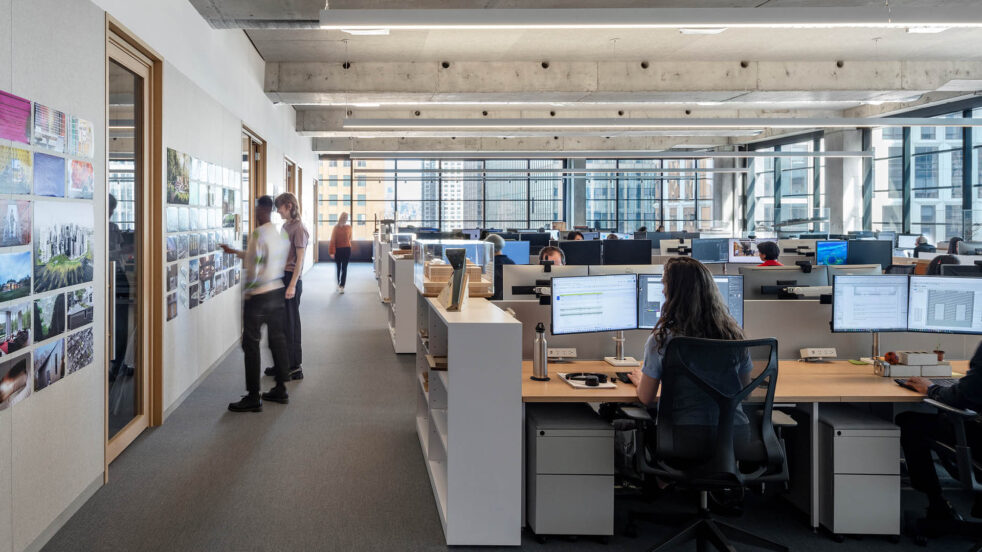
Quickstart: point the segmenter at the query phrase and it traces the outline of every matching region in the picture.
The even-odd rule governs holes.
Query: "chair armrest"
[[[629,419],[639,421],[653,421],[653,419],[645,408],[637,406],[620,406],[618,409],[618,413]]]
[[[922,401],[942,411],[960,416],[966,418],[973,418],[979,415],[977,413],[969,409],[960,409],[930,398],[926,398]]]

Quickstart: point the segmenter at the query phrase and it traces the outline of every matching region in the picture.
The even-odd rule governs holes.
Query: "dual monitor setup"
[[[653,328],[658,320],[665,300],[661,274],[631,274],[558,277],[552,278],[551,297],[551,334],[556,335],[618,331]],[[742,328],[743,322],[743,277],[736,275],[714,276],[714,280],[727,304],[731,315]]]
[[[704,263],[731,263],[760,264],[760,259],[757,245],[764,242],[772,242],[777,243],[777,239],[733,238],[709,238],[707,239],[692,239],[691,244],[691,257]]]
[[[871,276],[841,275],[835,277],[833,287],[832,332],[926,332],[937,333],[982,334],[982,278],[892,275]]]
[[[820,240],[816,242],[816,265],[840,265],[877,264],[886,267],[892,264],[893,248],[893,242],[886,240]]]

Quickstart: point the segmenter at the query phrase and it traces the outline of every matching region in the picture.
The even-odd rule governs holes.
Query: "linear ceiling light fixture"
[[[683,28],[679,29],[680,34],[687,35],[715,35],[724,32],[727,28],[711,28],[707,27],[705,28]]]
[[[390,34],[390,30],[387,28],[377,28],[373,29],[369,28],[364,28],[350,29],[346,28],[340,30],[351,35],[358,36],[386,36]]]
[[[892,118],[704,118],[618,119],[583,118],[511,119],[345,119],[341,127],[346,130],[395,129],[508,129],[531,128],[560,129],[684,129],[707,128],[717,129],[804,128],[861,128],[926,126],[931,127],[982,127],[982,119],[950,118]]]
[[[727,28],[890,28],[898,29],[919,28],[982,28],[982,11],[975,8],[938,6],[929,8],[844,8],[840,7],[756,8],[567,8],[545,9],[325,9],[320,12],[320,28],[331,30],[432,30],[569,29],[710,29],[718,31]]]

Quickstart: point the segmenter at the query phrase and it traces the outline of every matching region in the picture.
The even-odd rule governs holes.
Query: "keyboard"
[[[953,378],[929,378],[929,379],[933,385],[937,385],[943,387],[948,387],[952,386],[956,384],[958,380]]]

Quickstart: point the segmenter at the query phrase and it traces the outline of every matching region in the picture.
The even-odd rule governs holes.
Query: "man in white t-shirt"
[[[261,196],[256,202],[255,215],[258,226],[249,237],[247,251],[236,250],[226,245],[221,246],[225,252],[237,255],[244,263],[244,292],[242,346],[245,356],[245,374],[247,393],[240,401],[228,405],[229,410],[236,412],[262,412],[262,400],[288,404],[288,395],[285,384],[289,377],[289,354],[284,330],[285,314],[285,290],[282,279],[289,246],[288,237],[271,223],[270,216],[273,209],[273,200],[268,196]],[[268,342],[274,361],[276,386],[268,392],[260,394],[260,351],[261,327],[267,325]]]

